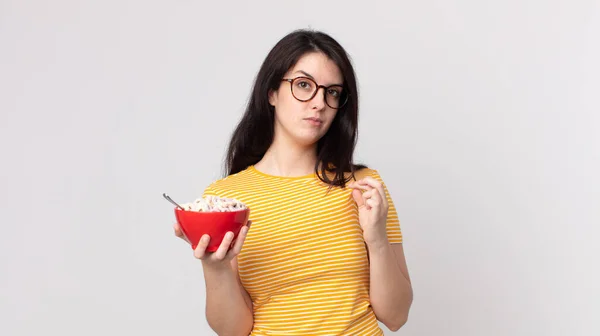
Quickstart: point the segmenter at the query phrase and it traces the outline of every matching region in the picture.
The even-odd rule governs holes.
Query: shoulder
[[[377,169],[369,168],[362,168],[362,169],[355,171],[355,176],[356,180],[359,180],[368,177],[372,178],[379,182],[383,188],[390,204],[393,208],[393,205],[387,185]]]
[[[226,194],[230,191],[234,190],[239,187],[241,183],[247,182],[252,176],[248,168],[241,171],[213,181],[205,188],[204,192],[206,195],[211,194],[219,193],[220,194]]]
[[[373,168],[366,167],[355,171],[354,174],[355,180],[359,180],[366,177],[371,177],[376,179],[380,181],[382,181],[381,177],[378,170]]]

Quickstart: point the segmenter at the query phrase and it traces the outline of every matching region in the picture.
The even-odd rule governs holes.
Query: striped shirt
[[[251,335],[383,335],[370,304],[369,295],[370,272],[367,251],[358,219],[358,210],[349,188],[333,187],[328,193],[328,185],[319,180],[315,174],[298,177],[283,177],[264,174],[251,165],[245,170],[216,181],[205,189],[204,196],[209,195],[234,198],[249,206],[252,224],[242,250],[238,256],[239,275],[242,283],[253,301],[254,325]],[[397,213],[385,184],[386,196],[390,205],[387,220],[387,233],[390,243],[402,243],[402,236]],[[384,183],[376,170],[366,168],[355,173],[357,180],[368,175]]]

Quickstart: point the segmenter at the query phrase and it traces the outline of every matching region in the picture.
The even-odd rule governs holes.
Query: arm
[[[369,294],[372,308],[377,318],[391,330],[395,331],[402,327],[407,321],[410,307],[413,300],[413,293],[405,259],[401,238],[398,237],[399,227],[395,226],[397,222],[397,215],[390,196],[380,178],[366,177],[358,181],[351,183],[350,187],[354,189],[352,194],[359,208],[359,221],[363,230],[363,236],[367,246],[370,268],[370,290]],[[388,232],[393,235],[388,237]]]
[[[250,297],[242,285],[237,272],[237,258],[234,258],[230,265],[216,266],[204,264],[204,273],[207,299],[206,304],[206,317],[209,324],[214,331],[219,335],[249,335],[253,325],[253,320],[252,305]]]
[[[370,299],[373,310],[378,319],[394,332],[399,329],[407,322],[410,307],[413,299],[413,293],[405,259],[402,244],[394,244],[384,243],[379,245],[368,246],[370,265]]]
[[[229,232],[226,236],[216,252],[207,254],[206,249],[210,240],[208,235],[203,236],[194,251],[194,256],[202,261],[204,275],[206,287],[206,316],[209,326],[219,335],[225,336],[232,335],[236,336],[241,335],[245,336],[249,335],[253,327],[253,308],[251,299],[240,280],[238,272],[237,256],[240,252],[251,222],[241,229],[234,246],[230,249],[233,238],[233,234]],[[181,230],[178,223],[174,223],[175,235],[189,243],[190,243]]]

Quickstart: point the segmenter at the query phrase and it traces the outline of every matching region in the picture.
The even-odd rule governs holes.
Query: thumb
[[[356,189],[355,188],[352,192],[352,195],[359,208],[363,206],[364,204],[364,200],[362,196],[362,192],[360,190]]]

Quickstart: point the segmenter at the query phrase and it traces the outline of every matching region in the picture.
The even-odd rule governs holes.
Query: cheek
[[[294,106],[293,102],[291,102],[286,99],[279,100],[275,111],[276,117],[279,122],[283,124],[287,124],[292,122],[296,119],[297,115],[299,115],[297,107]]]
[[[302,112],[305,108],[304,103],[298,101],[290,95],[280,95],[277,106],[277,111],[280,112],[282,118],[287,119],[292,119],[299,116],[303,114]]]
[[[333,110],[327,113],[329,114],[327,116],[328,124],[331,125],[336,116],[337,112],[338,111]]]
[[[294,98],[290,92],[286,92],[282,97],[283,102],[285,103],[288,108],[297,110],[298,109],[304,106],[305,103],[301,102]]]

